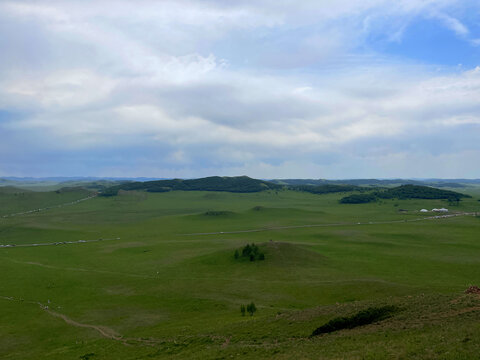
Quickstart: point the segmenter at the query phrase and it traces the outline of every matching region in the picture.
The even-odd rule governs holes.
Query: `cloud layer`
[[[245,174],[263,178],[282,177],[346,178],[351,177],[480,177],[480,168],[473,166],[480,153],[480,68],[471,60],[478,56],[480,35],[475,25],[480,17],[480,5],[467,1],[383,1],[323,1],[281,2],[267,1],[143,1],[96,1],[87,5],[81,1],[4,1],[0,3],[0,98],[0,175],[35,176],[68,175],[186,177]],[[426,29],[434,34],[446,32],[455,40],[450,46],[468,48],[469,58],[457,62],[467,65],[452,66],[439,55],[434,62],[402,50],[410,40],[413,24],[435,24]],[[434,54],[443,44],[426,44]],[[396,53],[386,51],[396,46]]]

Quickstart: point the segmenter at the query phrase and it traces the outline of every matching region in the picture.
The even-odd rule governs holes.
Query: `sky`
[[[480,1],[466,0],[234,0],[141,0],[133,1],[87,0],[0,1],[0,176],[70,176],[188,178],[216,175],[246,175],[258,178],[480,178]]]

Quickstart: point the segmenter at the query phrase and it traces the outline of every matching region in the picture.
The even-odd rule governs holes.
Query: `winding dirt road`
[[[403,223],[424,221],[451,218],[461,216],[475,216],[478,214],[476,212],[472,212],[468,213],[460,213],[444,215],[439,215],[428,217],[412,219],[385,221],[354,222],[333,223],[327,224],[309,224],[305,225],[283,226],[271,227],[254,229],[233,231],[208,232],[202,233],[194,233],[178,234],[184,236],[196,236],[209,235],[232,234],[251,233],[258,232],[262,232],[274,230],[297,229],[303,228],[324,227],[349,226],[364,225],[392,224],[397,223]]]
[[[55,208],[59,208],[65,206],[73,205],[90,199],[94,198],[98,196],[98,194],[93,194],[93,195],[80,199],[70,202],[52,206],[30,210],[22,212],[15,213],[2,215],[1,218],[6,218],[24,215],[49,210]]]
[[[51,246],[55,246],[72,244],[76,244],[87,243],[105,241],[120,240],[120,236],[116,238],[109,238],[103,239],[105,238],[86,240],[66,241],[49,243],[45,243],[23,244],[0,244],[0,248],[5,248],[26,247]]]

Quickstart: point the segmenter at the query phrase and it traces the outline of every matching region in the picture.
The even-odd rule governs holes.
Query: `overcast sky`
[[[480,2],[476,0],[228,0],[44,1],[0,0],[0,176],[101,176],[198,177],[212,175],[246,175],[263,178],[297,178],[444,177],[480,178]]]

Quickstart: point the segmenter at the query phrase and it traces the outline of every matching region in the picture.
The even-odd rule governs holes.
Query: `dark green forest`
[[[245,193],[258,192],[266,190],[277,190],[283,188],[283,186],[267,181],[253,179],[246,176],[232,177],[224,177],[215,176],[203,178],[186,180],[179,179],[124,183],[120,185],[111,187],[104,191],[101,195],[106,196],[116,196],[119,190],[142,190],[150,192],[165,192],[178,190],[187,191],[222,191],[238,193]]]
[[[427,186],[412,185],[402,185],[394,188],[377,190],[366,194],[355,194],[344,197],[340,200],[340,203],[345,204],[356,204],[373,202],[379,199],[399,199],[403,200],[410,199],[437,199],[446,200],[452,202],[458,202],[463,198],[470,198],[470,196],[468,195],[452,191],[439,189]]]

